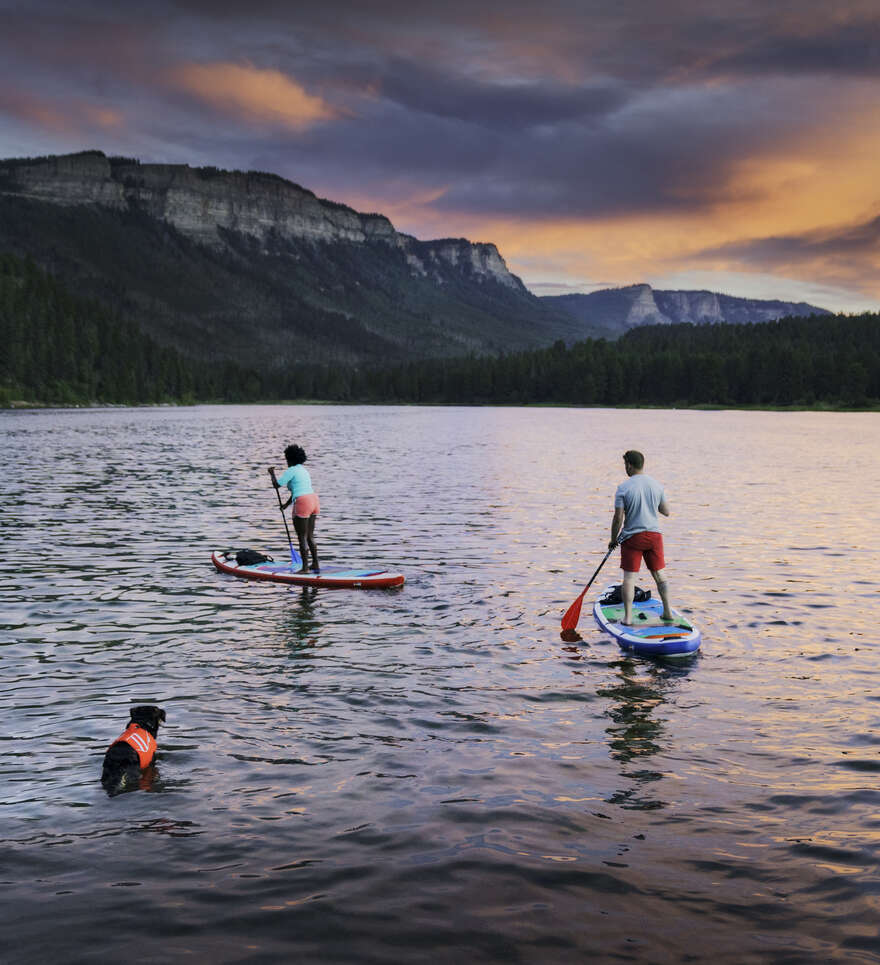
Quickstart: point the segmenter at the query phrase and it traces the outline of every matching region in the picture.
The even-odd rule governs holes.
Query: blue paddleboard
[[[633,621],[631,626],[625,626],[620,623],[624,615],[623,603],[602,604],[604,593],[594,605],[594,616],[600,628],[614,637],[621,649],[641,656],[686,657],[698,650],[701,643],[701,632],[676,610],[672,610],[674,622],[666,622],[661,619],[662,603],[658,598],[633,603]],[[614,587],[607,587],[605,593],[611,591]]]

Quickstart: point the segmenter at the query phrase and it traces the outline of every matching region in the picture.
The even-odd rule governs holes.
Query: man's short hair
[[[644,456],[641,452],[634,450],[630,450],[623,454],[624,462],[641,471],[644,465]]]

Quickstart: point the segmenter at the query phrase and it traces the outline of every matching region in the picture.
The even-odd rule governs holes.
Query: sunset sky
[[[140,159],[275,172],[338,202],[388,215],[398,229],[422,238],[457,237],[496,242],[511,269],[538,295],[647,282],[658,288],[705,288],[742,296],[802,299],[839,311],[880,308],[880,0],[540,0],[448,0],[431,4],[413,0],[153,0],[149,1],[0,0],[0,157],[30,156],[95,148]]]

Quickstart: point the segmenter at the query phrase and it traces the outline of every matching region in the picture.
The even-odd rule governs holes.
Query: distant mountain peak
[[[699,324],[751,323],[768,321],[787,316],[807,316],[813,314],[833,314],[827,310],[804,302],[744,298],[703,290],[656,290],[646,283],[636,284],[588,293],[541,297],[543,302],[566,312],[584,326],[584,336],[602,334],[614,338],[633,328],[645,325],[690,323]]]

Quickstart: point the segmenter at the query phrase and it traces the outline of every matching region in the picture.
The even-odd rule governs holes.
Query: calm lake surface
[[[2,596],[0,600],[0,905],[4,962],[680,962],[880,962],[880,414],[312,406],[2,412]],[[672,599],[704,630],[703,652],[684,663],[626,658],[591,622],[593,592],[618,577],[610,559],[584,605],[577,646],[561,642],[558,621],[603,557],[624,452],[644,450],[647,471],[665,483],[673,514],[664,524]],[[290,440],[304,444],[323,509],[316,534],[325,564],[374,561],[405,571],[407,585],[392,591],[331,591],[245,583],[213,572],[210,550],[242,545],[285,557],[287,541],[266,470]],[[123,728],[132,702],[165,707],[156,766],[141,788],[109,798],[99,782],[104,750]]]

